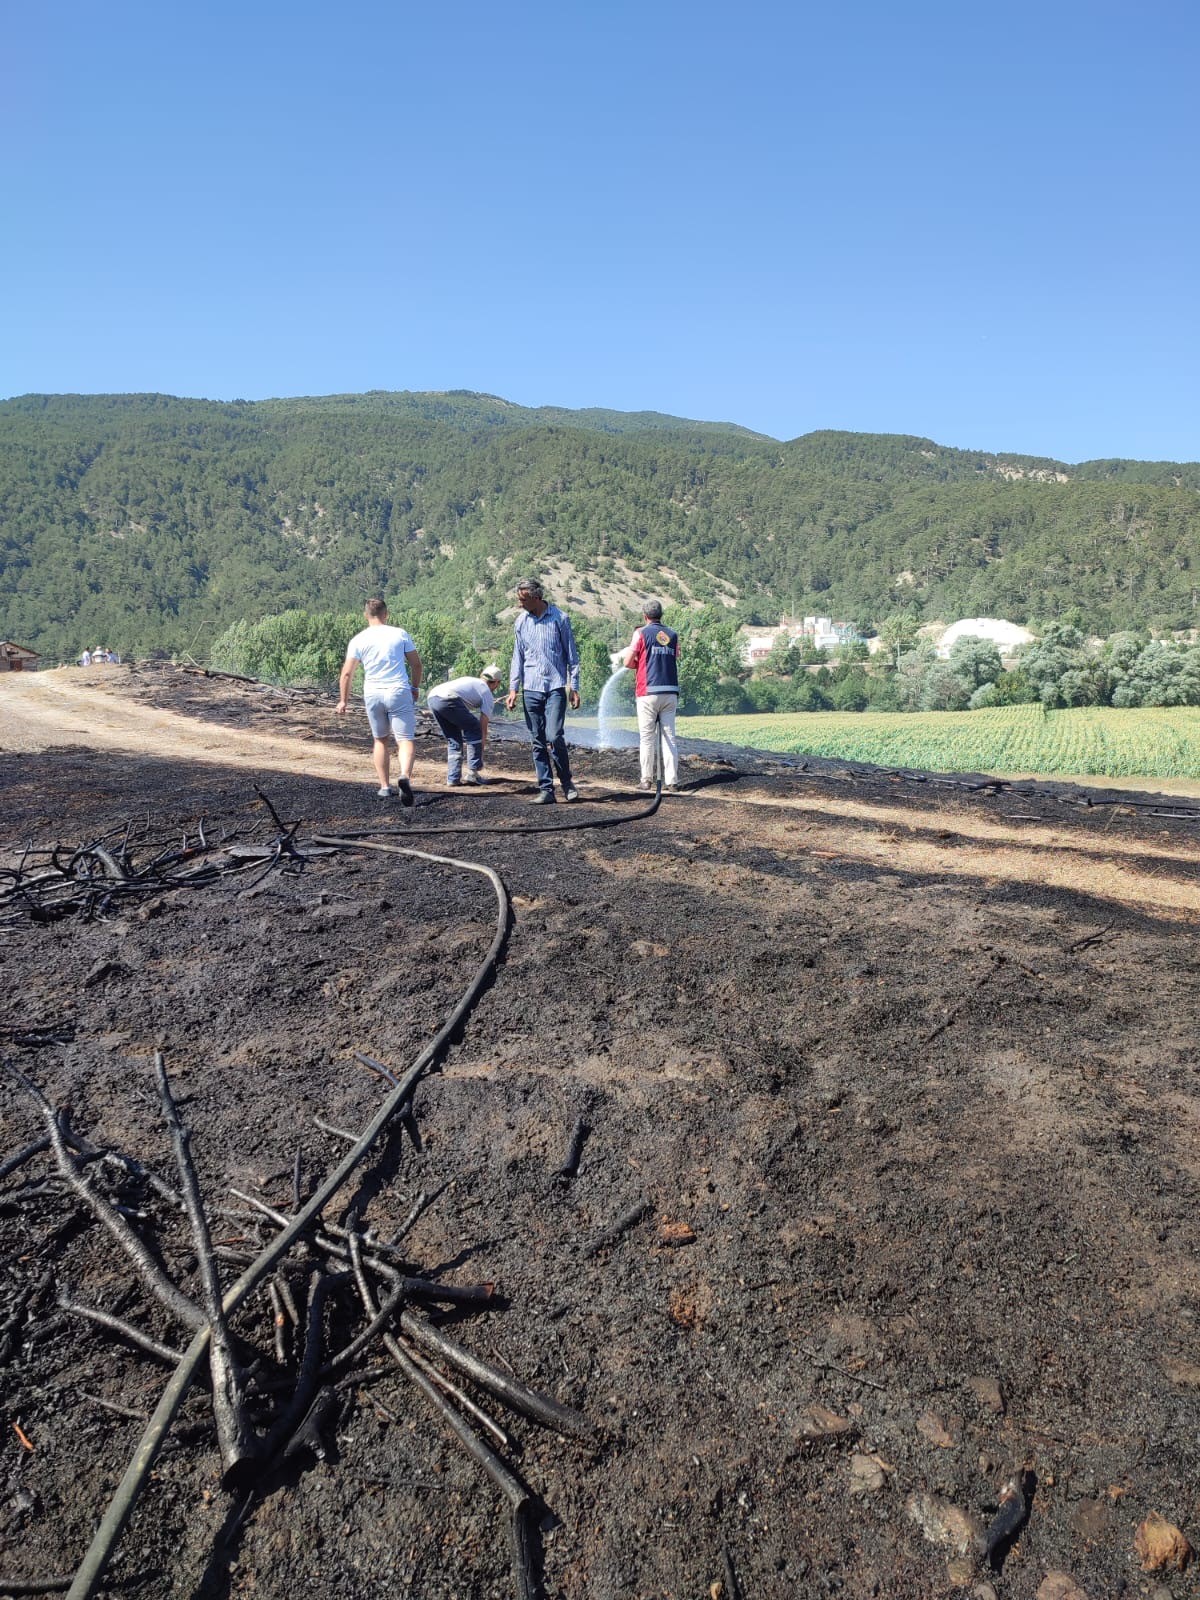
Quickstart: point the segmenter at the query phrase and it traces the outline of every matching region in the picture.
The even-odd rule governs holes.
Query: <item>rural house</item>
[[[0,641],[0,672],[34,670],[36,662],[40,659],[37,653],[31,649],[12,642]]]

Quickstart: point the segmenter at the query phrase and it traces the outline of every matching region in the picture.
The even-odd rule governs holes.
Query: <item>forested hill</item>
[[[1073,465],[1022,456],[953,450],[916,437],[819,432],[783,444],[738,427],[645,413],[527,409],[484,394],[373,394],[222,404],[159,396],[31,396],[0,403],[0,634],[55,655],[106,642],[128,651],[165,647],[203,653],[210,638],[231,621],[289,608],[352,609],[370,592],[476,619],[486,640],[519,572],[540,572],[577,611],[615,614],[647,589],[673,599],[732,604],[746,620],[775,618],[781,609],[830,614],[869,626],[905,606],[927,619],[993,613],[1036,625],[1066,613],[1097,634],[1129,626],[1184,628],[1200,622],[1200,465],[1112,460]]]

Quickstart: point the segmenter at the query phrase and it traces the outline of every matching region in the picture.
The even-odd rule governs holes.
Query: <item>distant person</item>
[[[657,601],[648,601],[643,610],[644,624],[635,634],[623,657],[624,665],[636,672],[635,692],[640,744],[640,790],[652,790],[655,785],[656,748],[660,730],[663,756],[663,782],[667,791],[675,791],[678,779],[678,758],[675,723],[679,695],[678,672],[679,642],[677,633],[662,623],[662,605]]]
[[[480,677],[464,676],[435,686],[428,692],[427,707],[447,741],[447,786],[459,786],[462,781],[475,786],[486,782],[483,772],[483,750],[494,705],[494,697],[500,690],[501,678],[498,666],[492,665],[483,669]],[[462,764],[464,744],[467,756],[467,772],[463,773]]]
[[[79,658],[79,664],[83,667],[90,667],[92,663],[92,654],[86,647]]]
[[[379,782],[378,797],[385,798],[391,796],[389,733],[396,739],[399,763],[398,789],[401,804],[409,808],[414,802],[411,780],[415,757],[415,701],[422,675],[422,662],[413,640],[404,629],[389,624],[386,604],[380,597],[367,600],[364,610],[367,626],[350,640],[340,676],[337,714],[345,715],[353,673],[361,663],[364,671],[364,703],[374,740],[373,759]]]
[[[519,690],[523,692],[524,717],[531,736],[533,758],[539,789],[533,804],[555,804],[554,773],[558,775],[567,802],[580,798],[572,779],[563,728],[568,701],[572,710],[579,708],[579,656],[568,616],[545,600],[542,585],[536,580],[524,579],[516,590],[520,612],[515,623],[515,641],[505,706],[514,710]]]

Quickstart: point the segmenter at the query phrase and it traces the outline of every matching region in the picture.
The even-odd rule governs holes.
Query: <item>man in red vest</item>
[[[677,789],[678,761],[675,722],[679,694],[678,671],[679,642],[677,633],[662,623],[662,605],[657,601],[648,601],[644,608],[644,626],[637,631],[624,654],[624,665],[636,672],[636,699],[640,744],[640,789],[654,789],[657,734],[661,730],[664,787],[669,791]]]

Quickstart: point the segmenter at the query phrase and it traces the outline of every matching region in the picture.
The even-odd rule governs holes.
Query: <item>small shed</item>
[[[9,641],[0,641],[0,672],[31,670],[36,670],[36,663],[40,658],[38,653],[27,647]]]

